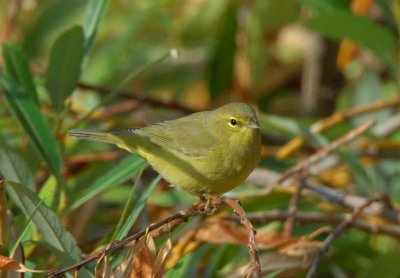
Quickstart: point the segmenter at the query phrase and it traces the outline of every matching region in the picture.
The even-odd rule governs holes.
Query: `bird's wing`
[[[206,119],[207,114],[200,112],[201,113],[196,113],[186,117],[170,121],[168,121],[156,124],[140,129],[134,130],[135,133],[147,138],[152,142],[163,147],[171,149],[175,151],[181,152],[193,157],[200,157],[205,155],[216,146],[218,142],[217,138],[211,135],[208,129]]]

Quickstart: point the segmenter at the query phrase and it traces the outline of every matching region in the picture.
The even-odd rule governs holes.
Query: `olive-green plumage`
[[[114,144],[146,159],[152,167],[162,175],[164,179],[181,189],[198,196],[211,195],[219,195],[228,191],[240,184],[256,166],[260,158],[261,141],[259,128],[255,112],[252,107],[244,103],[230,103],[212,111],[199,112],[178,119],[155,124],[144,128],[136,129],[129,129],[119,132],[115,132],[96,130],[70,130],[68,135],[84,139]]]

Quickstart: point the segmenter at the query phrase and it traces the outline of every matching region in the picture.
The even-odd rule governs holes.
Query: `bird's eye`
[[[236,126],[237,124],[237,120],[236,120],[232,118],[231,120],[230,118],[230,122],[231,126]]]

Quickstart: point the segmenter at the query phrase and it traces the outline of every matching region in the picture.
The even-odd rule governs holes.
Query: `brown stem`
[[[381,200],[384,198],[381,196],[377,196],[370,199],[360,206],[353,210],[351,216],[346,219],[339,224],[335,230],[331,232],[325,240],[322,246],[318,251],[314,257],[309,270],[306,277],[308,278],[312,278],[316,277],[316,272],[318,264],[324,254],[327,253],[334,240],[342,234],[346,228],[348,228],[362,212],[362,211],[373,203]]]
[[[349,209],[355,209],[366,201],[365,198],[340,191],[330,188],[327,186],[320,185],[307,181],[304,186],[307,189],[312,191],[317,194],[322,196],[330,202],[332,202]],[[382,217],[386,219],[396,223],[400,223],[400,211],[393,208],[387,205],[385,206],[381,204],[375,204],[368,207],[365,211],[366,214],[376,216]]]
[[[134,91],[122,90],[118,95],[133,100],[137,102],[154,106],[166,107],[167,108],[174,109],[188,113],[192,113],[197,111],[171,101],[167,102],[152,98],[138,95],[140,94]],[[105,87],[84,83],[79,83],[78,85],[81,89],[97,91],[98,92],[105,95],[109,94],[113,89]]]
[[[374,124],[374,120],[372,120],[365,122],[334,141],[328,145],[318,151],[307,159],[302,162],[291,168],[287,171],[279,178],[278,183],[281,183],[290,177],[300,172],[304,169],[317,162],[335,150],[340,146],[347,143],[366,131]]]
[[[240,222],[246,227],[248,234],[248,244],[250,259],[250,267],[243,276],[250,277],[260,277],[261,273],[261,267],[258,254],[258,250],[256,245],[255,236],[256,231],[246,214],[239,201],[225,197],[222,197],[221,199],[223,203],[227,205],[233,209],[236,214],[240,217]]]
[[[155,224],[151,225],[144,230],[127,237],[123,240],[114,242],[104,249],[89,255],[87,258],[75,264],[62,269],[57,269],[48,273],[48,277],[60,277],[65,273],[71,271],[77,272],[82,267],[90,262],[97,260],[121,248],[130,243],[138,240],[147,234],[150,233],[153,238],[156,238],[170,232],[180,224],[185,221],[187,221],[189,217],[209,213],[205,206],[207,206],[206,202],[200,202],[188,209],[174,214],[167,218]],[[248,245],[250,254],[251,269],[253,277],[260,277],[260,273],[261,269],[258,257],[258,253],[255,241],[255,231],[250,221],[247,219],[246,214],[238,201],[226,198],[211,197],[212,201],[215,208],[219,208],[222,202],[232,208],[240,217],[241,221],[247,229],[249,234],[249,241]]]
[[[305,175],[301,175],[298,182],[297,183],[296,190],[291,199],[289,204],[288,211],[288,216],[284,224],[284,228],[283,232],[284,236],[288,237],[289,238],[290,237],[292,233],[296,215],[296,212],[298,207],[298,203],[300,199],[301,193],[304,187],[304,185],[306,181]]]

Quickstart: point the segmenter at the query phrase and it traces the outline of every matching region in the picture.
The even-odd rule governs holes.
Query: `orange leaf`
[[[3,270],[10,270],[17,271],[21,269],[20,263],[14,259],[0,255],[0,269]]]

